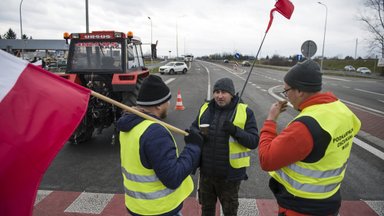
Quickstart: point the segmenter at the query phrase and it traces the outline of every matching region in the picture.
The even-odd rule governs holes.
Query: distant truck
[[[184,61],[187,62],[192,62],[194,58],[194,56],[189,54],[188,55],[184,55]]]
[[[64,39],[70,40],[66,71],[61,76],[87,88],[130,106],[136,105],[136,100],[138,95],[138,91],[144,78],[149,75],[149,70],[145,67],[143,57],[140,38],[133,36],[132,32],[125,33],[113,31],[94,31],[90,33],[64,33]],[[81,123],[71,137],[69,141],[74,144],[76,144],[87,141],[91,138],[95,130],[99,134],[105,129],[116,123],[117,119],[121,116],[122,110],[95,97],[91,97],[88,106],[87,112]],[[114,144],[118,142],[118,135],[115,127],[111,143]]]

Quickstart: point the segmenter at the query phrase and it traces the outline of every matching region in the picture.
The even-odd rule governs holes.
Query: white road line
[[[382,114],[378,116],[383,117],[382,115],[384,115],[384,112],[371,108],[366,107],[362,105],[357,104],[355,103],[340,99],[340,101],[341,101],[348,104],[355,106],[362,109],[366,111],[371,111],[371,113],[376,115],[380,114]]]
[[[176,79],[177,78],[169,78],[171,79],[167,79],[166,81],[163,82],[168,85],[170,83]]]
[[[34,205],[36,205],[51,193],[53,192],[49,190],[38,190],[38,193],[37,193]]]
[[[350,80],[342,79],[343,78],[338,78],[326,76],[321,76],[324,78],[328,79],[337,80],[341,81],[350,82]]]
[[[110,194],[94,193],[82,192],[78,198],[73,202],[71,204],[64,212],[77,213],[82,213],[99,214],[103,211],[106,206],[110,201],[113,198],[114,194]]]
[[[207,96],[206,100],[211,100],[211,86],[210,73],[209,69],[207,67],[200,63],[202,66],[203,67],[204,67],[207,72],[208,76],[207,75],[208,79]]]
[[[355,137],[354,139],[354,143],[358,145],[366,150],[371,153],[383,160],[384,160],[384,153],[370,145],[369,145],[366,143],[362,141]]]
[[[365,90],[356,88],[354,90],[363,92],[377,95],[384,96],[384,94],[370,91]]]

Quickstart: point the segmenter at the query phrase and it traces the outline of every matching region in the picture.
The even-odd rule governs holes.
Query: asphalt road
[[[362,131],[357,138],[372,149],[363,145],[354,145],[345,178],[341,188],[344,200],[384,200],[384,189],[382,185],[384,178],[384,148],[383,140],[384,136],[384,80],[350,77],[331,76],[326,75],[323,79],[324,83],[323,87],[324,91],[332,91],[342,100],[346,102],[354,111],[358,112],[363,124]],[[95,135],[91,141],[77,146],[66,144],[56,157],[47,171],[40,185],[39,190],[81,191],[100,193],[123,193],[122,180],[120,169],[119,146],[111,146],[110,141],[113,129],[109,128],[99,135]],[[181,129],[187,129],[196,116],[200,106],[205,100],[211,98],[211,89],[216,80],[223,77],[228,77],[234,80],[236,90],[240,91],[246,78],[249,68],[239,68],[235,69],[228,65],[194,61],[186,75],[164,75],[160,76],[168,83],[172,93],[171,106],[168,117],[165,121]],[[260,130],[265,119],[271,103],[282,97],[279,93],[282,89],[282,81],[285,71],[260,68],[254,68],[244,93],[243,99],[255,113],[258,126]],[[273,199],[273,195],[268,188],[268,174],[260,169],[258,160],[257,151],[252,151],[252,164],[248,171],[249,179],[241,184],[240,198]],[[283,128],[298,112],[291,108],[279,117],[279,129]],[[185,110],[181,111],[174,109],[178,89],[180,89]],[[183,136],[175,134],[174,135],[181,151],[184,145]],[[194,176],[195,183],[198,177]]]

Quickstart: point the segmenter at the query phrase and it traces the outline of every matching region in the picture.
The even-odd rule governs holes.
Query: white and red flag
[[[79,124],[86,111],[90,94],[90,90],[62,78],[56,75],[0,50],[0,215],[9,216],[19,216],[32,215],[35,198],[41,180],[45,172],[56,155]]]

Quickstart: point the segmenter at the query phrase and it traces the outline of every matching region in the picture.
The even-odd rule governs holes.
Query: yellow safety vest
[[[361,123],[359,119],[340,101],[329,103],[310,106],[304,109],[295,119],[304,116],[308,116],[314,118],[324,131],[325,130],[332,137],[323,157],[319,161],[312,163],[307,163],[299,161],[275,171],[268,173],[275,179],[285,187],[292,195],[304,198],[313,199],[323,199],[328,198],[335,194],[339,189],[344,176],[354,137],[360,129]]]
[[[229,159],[230,165],[234,168],[250,167],[250,149],[245,147],[237,142],[232,136],[230,136],[229,141]],[[238,127],[242,129],[244,129],[246,121],[247,121],[247,115],[246,111],[247,105],[240,102],[237,106],[235,117],[233,121],[233,124]],[[200,126],[200,119],[203,114],[208,107],[208,103],[204,103],[200,109],[198,123]]]
[[[159,179],[153,169],[148,169],[143,166],[140,159],[140,138],[149,126],[155,122],[149,120],[145,120],[137,125],[131,130],[128,132],[120,132],[121,154],[122,171],[125,194],[125,204],[130,211],[140,215],[157,215],[166,213],[171,211],[181,204],[191,193],[193,191],[194,185],[191,177],[189,175],[177,189],[173,190],[166,187]],[[178,149],[172,134],[169,132],[175,144],[177,157],[178,157]]]

